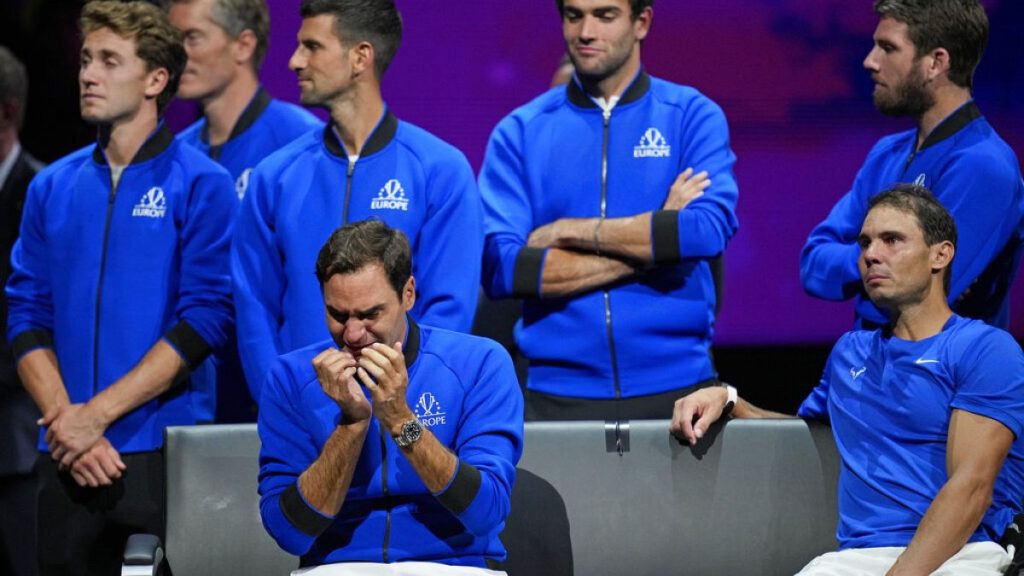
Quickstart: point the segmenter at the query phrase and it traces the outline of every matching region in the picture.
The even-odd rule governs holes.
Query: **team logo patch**
[[[135,205],[132,212],[132,217],[163,218],[166,212],[166,200],[164,191],[159,187],[152,187],[143,195],[138,204]]]
[[[252,168],[247,168],[240,174],[235,183],[235,189],[237,196],[240,202],[244,197],[248,188],[250,173],[252,172]]]
[[[390,179],[383,186],[376,197],[371,200],[371,209],[376,210],[394,210],[407,211],[409,202],[404,189],[401,184],[397,179]]]
[[[671,156],[671,147],[658,129],[652,127],[647,129],[641,137],[639,144],[634,149],[634,158],[667,158]]]
[[[414,408],[414,411],[418,419],[425,425],[429,427],[433,427],[446,424],[446,414],[435,396],[429,392],[421,394]]]

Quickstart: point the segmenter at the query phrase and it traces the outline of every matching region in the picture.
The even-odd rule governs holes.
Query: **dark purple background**
[[[884,118],[870,106],[871,81],[861,67],[876,21],[868,0],[657,0],[652,34],[642,49],[646,67],[653,74],[675,82],[694,85],[721,104],[729,118],[740,186],[740,231],[727,250],[726,292],[716,340],[720,344],[829,343],[852,325],[851,304],[825,302],[805,296],[799,282],[798,254],[807,235],[849,186],[868,149],[882,135],[912,127],[906,120]],[[398,0],[406,28],[405,40],[384,82],[385,98],[399,116],[426,128],[462,149],[478,169],[488,135],[501,116],[545,90],[563,50],[559,20],[552,0]],[[78,1],[5,0],[0,12],[0,39],[28,62],[33,85],[25,139],[29,148],[49,161],[88,141],[91,129],[66,118],[77,116],[77,90],[74,79],[78,47],[73,24]],[[992,25],[992,40],[976,79],[976,96],[984,113],[1019,155],[1024,151],[1024,38],[1019,29],[1024,20],[1022,0],[984,0]],[[294,101],[298,92],[287,64],[299,25],[297,1],[276,1],[272,4],[272,45],[262,73],[265,84],[277,96]],[[1024,338],[1024,274],[1018,274],[1013,303],[1013,333]],[[195,115],[195,106],[176,102],[171,117],[178,128]]]

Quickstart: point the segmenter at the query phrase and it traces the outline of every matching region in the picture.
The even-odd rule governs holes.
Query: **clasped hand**
[[[396,343],[393,347],[379,342],[362,348],[359,358],[355,358],[350,352],[331,348],[323,351],[313,359],[313,365],[322,388],[327,395],[337,402],[342,411],[343,423],[348,424],[366,421],[374,414],[386,429],[393,432],[404,422],[414,417],[406,401],[406,392],[408,385],[408,376],[401,343]],[[370,394],[369,400],[360,386],[360,382]]]

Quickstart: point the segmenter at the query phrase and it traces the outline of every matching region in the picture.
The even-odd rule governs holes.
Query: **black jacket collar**
[[[161,121],[158,126],[131,160],[130,165],[138,164],[150,160],[165,151],[175,140],[174,135],[167,126],[165,122]],[[95,162],[105,165],[108,163],[103,150],[109,140],[109,129],[102,127],[99,131],[98,141],[93,150],[92,156]]]
[[[236,122],[228,138],[225,143],[230,141],[250,128],[262,114],[272,101],[272,99],[268,92],[261,86],[260,86],[248,105]],[[224,143],[216,146],[211,146],[209,150],[209,156],[215,160],[218,160]],[[202,127],[200,138],[202,142],[209,144],[209,123],[207,122]]]
[[[417,359],[420,345],[420,328],[413,318],[407,314],[408,330],[405,342],[403,346],[403,353],[405,360],[405,364],[407,369],[411,367]]]
[[[618,101],[619,105],[633,102],[639,99],[646,94],[650,86],[650,77],[642,68],[637,76]],[[579,83],[578,79],[574,75],[567,86],[567,93],[569,101],[575,105],[582,108],[598,108],[597,104],[590,98]]]
[[[398,125],[398,120],[390,111],[386,111],[383,117],[369,137],[360,153],[360,157],[366,157],[379,151],[392,141],[397,131]],[[335,133],[333,121],[325,127],[323,134],[324,143],[330,153],[338,157],[347,159],[348,155]]]
[[[919,151],[923,150],[953,136],[963,128],[974,120],[983,117],[975,101],[972,100],[959,108],[959,109],[949,116],[930,133],[922,144]]]

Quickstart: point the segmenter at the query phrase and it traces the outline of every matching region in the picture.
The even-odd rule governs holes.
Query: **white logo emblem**
[[[863,367],[858,370],[853,368],[849,369],[852,377],[854,381],[866,371],[866,367]]]
[[[132,212],[132,217],[164,218],[166,211],[166,200],[164,192],[161,187],[152,187],[143,195],[138,204],[135,205]]]
[[[433,427],[438,425],[442,425],[446,423],[446,414],[437,399],[431,393],[427,392],[421,395],[415,406],[414,411],[416,415],[422,423],[429,427]]]
[[[919,364],[939,363],[939,360],[935,359],[926,359],[922,357],[923,358],[918,358],[915,362],[915,364]]]
[[[925,186],[926,178],[926,174],[922,173],[917,176],[914,182],[914,185],[921,186]]]
[[[242,172],[235,183],[235,189],[237,196],[240,202],[244,197],[248,188],[250,172],[252,172],[252,168],[248,168]]]
[[[405,194],[405,190],[397,179],[391,179],[386,182],[377,195],[371,202],[371,209],[378,210],[385,209],[407,211],[409,201]]]
[[[639,145],[634,148],[634,158],[666,158],[671,156],[671,148],[664,137],[658,129],[651,127],[646,130],[640,139]]]

